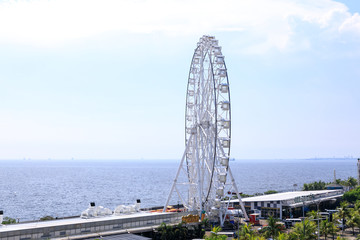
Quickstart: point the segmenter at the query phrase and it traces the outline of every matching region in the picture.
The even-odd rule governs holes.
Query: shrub
[[[16,223],[16,219],[15,219],[8,217],[4,217],[2,224],[6,225],[9,224],[15,224]]]

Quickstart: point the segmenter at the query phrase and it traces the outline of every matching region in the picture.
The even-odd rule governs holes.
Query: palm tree
[[[205,234],[205,230],[208,229],[210,229],[210,225],[208,219],[206,218],[202,220],[200,224],[194,226],[194,230],[189,232],[193,234],[190,234],[189,238],[203,238]]]
[[[268,225],[269,226],[265,227],[264,231],[265,237],[269,238],[270,237],[274,239],[282,230],[282,225],[281,225],[277,223],[279,221],[271,216],[267,219]]]
[[[183,240],[187,239],[188,229],[183,225],[184,223],[183,222],[179,223],[176,227],[175,232],[174,230],[174,235],[175,239],[185,239]]]
[[[311,210],[313,211],[307,213],[307,216],[311,219],[317,219],[321,216],[320,215],[318,211]]]
[[[322,220],[320,227],[320,231],[321,235],[323,235],[325,236],[325,240],[326,240],[328,235],[332,235],[334,240],[334,237],[336,233],[338,230],[334,224],[334,223],[327,221],[329,220],[324,220],[323,222]]]
[[[299,240],[312,240],[317,238],[317,236],[315,233],[317,228],[315,223],[310,221],[306,219],[300,223],[296,223],[293,229],[292,235],[297,236],[295,237]]]
[[[160,231],[161,236],[161,240],[170,240],[175,239],[175,235],[172,227],[165,224],[166,223],[161,223],[160,227],[158,229],[159,233]]]
[[[266,240],[266,238],[262,236],[254,236],[256,235],[249,237],[248,240]]]
[[[226,240],[227,238],[227,236],[225,235],[218,235],[218,231],[219,232],[222,230],[220,226],[216,226],[212,228],[211,235],[205,238],[207,240]]]
[[[347,223],[348,226],[352,228],[353,234],[354,236],[355,234],[355,227],[359,225],[360,221],[360,217],[359,213],[356,209],[352,209],[351,211],[350,209],[348,216],[346,217]]]
[[[343,220],[342,221],[342,230],[344,233],[345,223],[345,219],[349,216],[349,212],[348,207],[349,203],[345,201],[344,201],[340,203],[340,208],[338,208],[338,212],[334,215],[335,219]]]
[[[288,235],[284,233],[279,233],[279,234],[276,239],[277,240],[289,240],[289,235]]]
[[[256,233],[251,229],[251,225],[250,224],[248,225],[242,225],[239,230],[237,234],[238,236],[237,240],[248,240],[256,236]]]
[[[338,240],[347,240],[347,239],[340,236],[339,236],[335,239]]]
[[[347,180],[348,185],[350,188],[351,189],[355,188],[357,185],[357,180],[353,177],[349,177]]]

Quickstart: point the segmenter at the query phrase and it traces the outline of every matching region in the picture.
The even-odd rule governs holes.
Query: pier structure
[[[84,219],[79,217],[66,219],[24,223],[0,226],[0,240],[22,240],[45,239],[85,239],[89,237],[98,237],[102,236],[126,233],[134,233],[149,232],[159,227],[161,223],[172,224],[177,224],[182,221],[182,217],[189,214],[194,214],[191,212],[139,212],[137,213],[121,215],[117,216],[114,215],[110,216]]]

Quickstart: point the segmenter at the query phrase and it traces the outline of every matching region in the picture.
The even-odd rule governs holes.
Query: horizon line
[[[179,161],[182,159],[168,158],[102,158],[48,158],[0,158],[0,161],[80,161],[78,162],[85,161],[93,161],[91,162],[98,161]],[[257,161],[262,160],[353,160],[360,159],[360,158],[355,157],[351,156],[346,156],[342,157],[321,157],[299,158],[295,157],[289,158],[230,158],[231,161],[249,161],[253,160]]]

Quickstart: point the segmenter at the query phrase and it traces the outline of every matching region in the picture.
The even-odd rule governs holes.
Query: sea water
[[[136,199],[140,199],[142,207],[150,207],[164,205],[168,195],[180,161],[170,160],[150,160],[88,161],[20,160],[8,161],[2,160],[0,164],[0,210],[4,210],[4,215],[24,221],[35,220],[48,215],[54,217],[78,216],[81,212],[87,208],[90,202],[112,209],[121,204],[134,204]],[[345,179],[350,176],[357,177],[356,159],[327,159],[313,160],[238,160],[230,162],[232,171],[240,192],[249,194],[260,193],[270,190],[284,191],[301,190],[304,183],[321,180],[327,182],[333,181],[335,169],[337,178]],[[172,200],[171,204],[178,204],[177,200]]]

